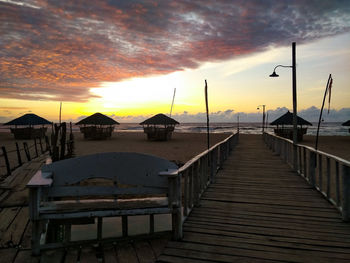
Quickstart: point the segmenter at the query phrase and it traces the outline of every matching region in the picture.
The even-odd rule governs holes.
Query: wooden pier
[[[342,222],[341,214],[319,193],[315,190],[276,155],[266,147],[261,137],[257,135],[240,135],[239,143],[218,174],[216,183],[210,185],[202,196],[199,206],[194,208],[184,224],[184,239],[180,242],[169,241],[158,262],[310,262],[350,262],[350,224]]]
[[[212,183],[201,196],[199,203],[195,205],[183,224],[184,236],[182,242],[169,241],[170,236],[119,243],[104,244],[102,247],[86,246],[76,248],[49,250],[42,253],[41,257],[32,257],[30,244],[31,230],[28,214],[26,183],[45,161],[45,156],[35,159],[13,172],[7,184],[3,184],[0,189],[0,261],[13,263],[26,262],[161,262],[350,262],[350,224],[342,222],[342,216],[337,209],[295,172],[265,145],[260,135],[241,135],[238,144],[224,163]],[[201,170],[199,164],[194,163],[193,169],[183,176],[193,176],[193,172]],[[208,159],[203,159],[205,164]],[[228,147],[222,149],[226,151]]]

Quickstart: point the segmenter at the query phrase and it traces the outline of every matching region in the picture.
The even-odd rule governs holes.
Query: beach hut
[[[180,124],[177,121],[163,114],[158,114],[140,123],[140,125],[143,125],[144,131],[147,135],[148,140],[166,141],[171,139],[172,133],[174,131],[175,125]]]
[[[293,139],[293,114],[289,111],[274,121],[270,123],[270,125],[274,125],[278,126],[274,129],[274,133],[279,136],[290,139]],[[303,140],[303,136],[307,131],[307,127],[304,126],[312,126],[312,124],[304,119],[300,117],[297,116],[297,126],[298,124],[297,133],[297,137],[298,141],[302,141]]]
[[[87,139],[105,139],[110,138],[114,129],[114,125],[119,125],[119,123],[111,118],[100,113],[96,113],[92,115],[83,119],[77,123],[75,124],[79,126],[80,126],[80,131],[84,134],[84,138]]]
[[[31,139],[44,137],[47,129],[48,128],[43,126],[45,125],[52,124],[52,123],[45,119],[35,114],[30,113],[32,114],[26,114],[11,121],[4,124],[4,125],[11,126],[15,126],[10,128],[12,134],[13,132],[15,139]],[[37,127],[40,126],[41,124],[41,127]]]
[[[350,120],[347,121],[343,123],[342,122],[342,126],[350,126]],[[350,127],[349,129],[349,134],[350,132]]]

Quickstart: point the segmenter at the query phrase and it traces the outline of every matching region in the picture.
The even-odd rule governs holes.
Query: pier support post
[[[342,199],[342,219],[347,222],[350,221],[350,167],[346,165],[343,164],[342,167],[342,184],[343,188]]]

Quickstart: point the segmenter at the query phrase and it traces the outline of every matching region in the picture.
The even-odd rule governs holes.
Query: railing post
[[[200,190],[199,173],[199,165],[198,161],[195,163],[194,164],[193,176],[194,182],[194,206],[199,206]]]
[[[20,166],[22,166],[22,161],[19,147],[17,141],[16,144],[16,150],[17,154],[18,164]]]
[[[184,216],[188,216],[189,212],[189,175],[190,169],[188,169],[183,173],[184,181],[184,191]]]
[[[36,138],[34,138],[34,144],[36,156],[36,159],[39,155],[38,154],[38,150],[37,145]]]
[[[2,146],[3,155],[4,157],[7,170],[7,175],[11,175],[11,170],[9,161],[7,153],[5,146]]]
[[[306,154],[306,149],[307,148],[303,147],[303,161],[304,177],[307,178],[308,178],[307,171],[307,163],[306,159],[307,161]]]
[[[322,155],[320,154],[318,154],[318,178],[319,188],[322,193],[323,189],[323,165],[322,161],[323,163]]]
[[[331,174],[330,169],[331,169],[330,164],[330,159],[328,156],[326,159],[326,181],[327,183],[326,188],[326,192],[328,199],[330,196],[330,172]]]
[[[335,168],[336,176],[335,174],[336,178],[335,176],[336,184],[336,200],[337,206],[340,206],[340,188],[339,171],[339,163],[337,160],[335,163]]]
[[[343,188],[342,199],[342,217],[343,221],[349,221],[350,217],[350,167],[344,164],[342,164],[342,184]]]
[[[23,142],[24,150],[28,161],[31,161],[30,152],[28,146],[29,145],[25,142]]]
[[[313,151],[309,151],[310,156],[309,161],[309,182],[312,187],[315,187],[315,176],[316,160],[316,153]]]

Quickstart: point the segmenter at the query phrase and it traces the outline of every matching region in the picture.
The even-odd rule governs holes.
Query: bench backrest
[[[110,153],[102,153],[78,157],[60,161],[47,165],[42,168],[42,172],[53,172],[53,187],[66,186],[79,183],[80,182],[87,179],[100,178],[109,179],[119,184],[135,185],[139,185],[147,187],[168,187],[168,178],[159,176],[159,172],[171,169],[178,169],[177,165],[167,160],[155,156],[137,153],[117,152],[112,152]]]

